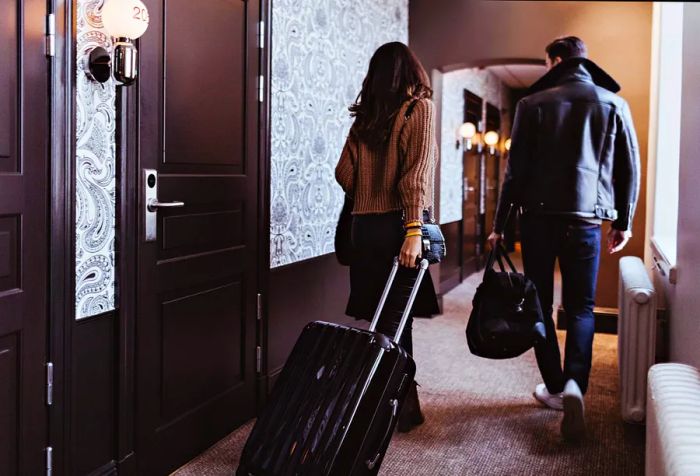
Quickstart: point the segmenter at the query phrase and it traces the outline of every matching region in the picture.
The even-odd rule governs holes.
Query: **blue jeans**
[[[537,362],[545,384],[550,393],[560,393],[569,379],[574,379],[584,394],[587,389],[592,357],[592,348],[594,332],[594,301],[600,254],[601,226],[567,218],[539,215],[524,213],[521,222],[521,239],[525,274],[535,283],[544,317],[547,335],[546,341],[535,347]],[[564,365],[562,370],[560,352],[552,312],[555,262],[558,257],[562,278],[562,300],[567,319],[567,330]]]

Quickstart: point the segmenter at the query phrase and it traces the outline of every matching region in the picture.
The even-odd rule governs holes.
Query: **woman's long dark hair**
[[[431,98],[433,93],[427,73],[415,54],[402,42],[390,42],[377,49],[370,61],[368,72],[363,82],[362,89],[356,101],[349,109],[355,120],[352,131],[359,140],[376,149],[384,147],[388,141],[396,114],[404,101],[413,98]]]

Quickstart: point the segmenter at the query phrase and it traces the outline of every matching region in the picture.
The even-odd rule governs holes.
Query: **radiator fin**
[[[675,363],[656,364],[649,370],[647,431],[646,442],[646,474],[656,476],[683,476],[700,474],[700,372],[692,366]]]

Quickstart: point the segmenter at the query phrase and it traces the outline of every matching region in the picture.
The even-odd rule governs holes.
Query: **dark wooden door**
[[[258,270],[258,216],[258,137],[259,107],[257,85],[259,58],[256,33],[260,9],[259,1],[213,0],[203,2],[187,0],[146,1],[150,14],[150,28],[140,41],[139,110],[139,144],[140,166],[139,203],[140,229],[136,329],[137,415],[137,457],[139,473],[152,475],[165,474],[181,465],[255,415],[255,346]],[[159,202],[185,202],[183,207],[156,209],[156,234],[150,242],[146,237],[146,191],[156,187]]]
[[[481,183],[480,179],[481,161],[481,153],[475,145],[471,150],[465,150],[463,157],[463,215],[462,240],[463,250],[462,254],[463,260],[463,276],[465,277],[478,270],[478,257],[481,251],[479,238],[481,234],[480,211],[480,199]],[[464,95],[464,121],[474,123],[479,129],[482,121],[482,99],[474,94],[465,90]]]
[[[45,457],[47,413],[45,399],[47,307],[47,282],[46,277],[48,242],[47,224],[48,102],[47,76],[48,68],[44,54],[43,31],[46,0],[0,0],[0,16],[3,20],[0,30],[0,475],[41,474],[45,469]]]

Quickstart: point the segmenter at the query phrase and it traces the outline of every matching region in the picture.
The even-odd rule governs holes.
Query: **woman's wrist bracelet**
[[[422,227],[422,222],[418,221],[413,221],[406,223],[404,226],[405,229],[415,228],[419,228]]]
[[[422,236],[422,233],[419,231],[410,231],[406,233],[405,237]]]

